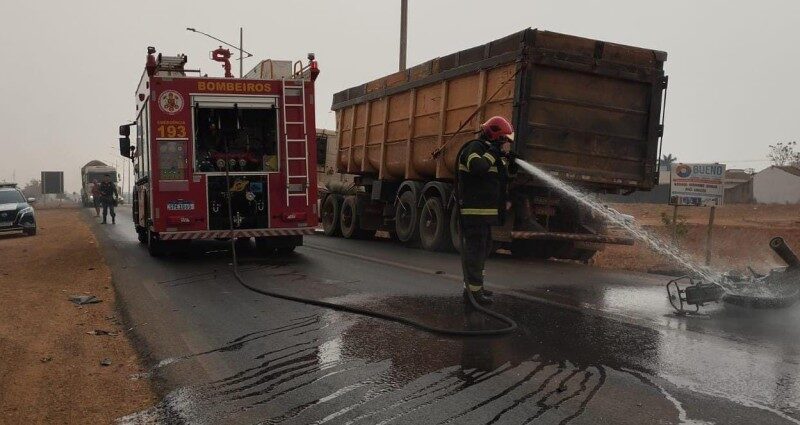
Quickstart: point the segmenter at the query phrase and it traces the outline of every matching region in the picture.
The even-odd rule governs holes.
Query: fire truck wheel
[[[256,237],[255,240],[256,249],[261,253],[267,255],[277,254],[278,255],[288,255],[295,251],[296,247],[303,244],[302,237],[300,236],[285,236],[281,237]]]
[[[342,236],[346,238],[351,238],[355,239],[364,237],[365,231],[360,228],[360,222],[356,207],[357,203],[357,200],[355,196],[346,196],[343,201],[340,210],[340,228]]]
[[[284,247],[281,247],[276,249],[276,253],[279,255],[286,255],[290,254],[294,252],[296,248],[296,246],[288,246]]]
[[[458,212],[458,208],[453,207],[450,212],[450,218],[449,222],[451,242],[453,247],[455,251],[460,253],[461,249],[461,242],[460,221]]]
[[[164,255],[165,251],[164,246],[164,242],[157,238],[157,234],[148,229],[147,234],[148,243],[147,245],[149,254],[154,257],[159,257]]]
[[[419,219],[420,211],[417,207],[417,200],[413,192],[409,190],[401,194],[398,200],[395,212],[395,230],[398,238],[401,242],[408,243],[416,243],[419,239]]]
[[[327,236],[337,236],[341,235],[340,222],[340,218],[342,202],[342,196],[338,194],[330,194],[325,199],[321,208],[320,217],[324,233]]]
[[[419,228],[421,245],[425,249],[431,251],[441,251],[446,250],[451,243],[450,230],[450,215],[446,213],[441,200],[436,197],[431,197],[425,203],[420,214]]]
[[[148,242],[148,233],[146,229],[140,226],[136,226],[136,230],[139,242],[144,244]]]

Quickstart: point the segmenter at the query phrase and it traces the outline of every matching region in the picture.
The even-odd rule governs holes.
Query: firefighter
[[[97,179],[93,179],[91,186],[91,195],[92,203],[96,213],[95,217],[100,217],[100,194],[99,187],[100,185]]]
[[[492,304],[491,291],[484,289],[483,278],[485,260],[488,255],[491,244],[491,226],[502,224],[504,210],[507,209],[507,186],[509,178],[516,171],[515,156],[511,149],[513,130],[511,123],[503,117],[496,116],[489,119],[482,125],[478,138],[465,144],[458,155],[458,169],[457,190],[462,236],[461,256],[465,287],[464,294],[466,302],[469,290],[477,302],[482,305]]]
[[[107,217],[110,208],[112,224],[115,224],[115,216],[116,216],[114,208],[116,204],[118,196],[117,189],[113,182],[111,182],[109,174],[105,174],[102,182],[99,187],[100,197],[100,201],[102,205],[102,224],[107,224]]]

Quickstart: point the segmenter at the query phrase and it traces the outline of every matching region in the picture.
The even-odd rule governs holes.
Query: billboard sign
[[[63,171],[41,171],[41,194],[60,194],[64,193]]]
[[[670,175],[670,204],[680,206],[722,206],[724,197],[724,184],[725,164],[714,163],[698,164],[672,164]]]

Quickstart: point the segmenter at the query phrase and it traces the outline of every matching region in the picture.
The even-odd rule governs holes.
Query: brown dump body
[[[527,29],[490,43],[429,61],[407,70],[337,93],[333,101],[340,138],[337,166],[339,172],[372,176],[385,180],[451,180],[455,169],[455,157],[461,145],[472,138],[482,120],[493,115],[510,116],[516,131],[516,150],[525,160],[544,167],[564,178],[601,189],[650,189],[655,181],[658,147],[662,127],[659,120],[666,80],[662,69],[667,53],[532,29]],[[431,153],[445,145],[440,156],[434,158]]]

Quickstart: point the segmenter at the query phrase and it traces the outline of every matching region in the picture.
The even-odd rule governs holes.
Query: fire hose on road
[[[385,313],[368,310],[363,308],[339,304],[313,299],[298,296],[288,295],[260,288],[248,283],[239,272],[237,263],[233,262],[233,274],[241,285],[254,292],[271,297],[307,304],[384,320],[402,324],[424,331],[442,335],[469,337],[476,336],[495,336],[504,335],[514,332],[518,327],[517,323],[507,316],[483,307],[477,303],[468,290],[471,307],[484,314],[507,324],[509,326],[498,329],[474,330],[462,330],[439,328],[403,317]]]
[[[238,282],[247,289],[263,295],[286,300],[375,318],[402,324],[421,330],[441,335],[469,337],[480,336],[496,336],[509,334],[515,331],[518,327],[517,323],[509,317],[479,305],[470,291],[467,291],[470,306],[479,312],[507,324],[505,328],[478,330],[463,330],[439,328],[400,316],[370,310],[358,307],[350,306],[297,296],[283,294],[257,287],[247,282],[242,276],[239,271],[233,225],[233,213],[228,201],[228,214],[231,236],[231,246],[233,273]],[[226,183],[229,200],[231,199],[230,182],[228,168],[226,166]],[[225,140],[226,156],[228,155],[228,144]]]

